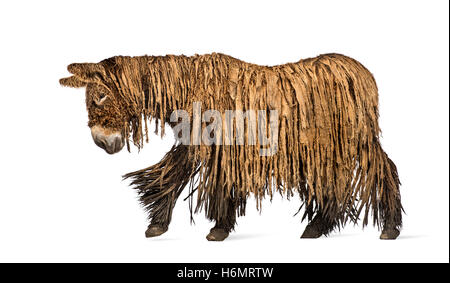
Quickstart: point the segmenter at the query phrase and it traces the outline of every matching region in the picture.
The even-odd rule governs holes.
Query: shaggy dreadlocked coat
[[[126,136],[131,138],[136,146],[141,147],[147,134],[147,121],[154,119],[159,123],[162,136],[172,110],[183,109],[192,114],[193,102],[200,102],[203,109],[214,109],[223,113],[227,110],[277,110],[279,131],[277,139],[278,151],[273,156],[260,156],[261,145],[195,145],[185,146],[175,145],[161,162],[148,168],[125,175],[134,179],[133,183],[140,192],[144,204],[149,210],[166,205],[172,205],[185,186],[191,182],[190,192],[197,191],[197,209],[205,208],[208,216],[217,220],[221,213],[226,214],[224,200],[233,199],[238,214],[244,214],[245,201],[251,193],[261,206],[260,200],[266,196],[272,197],[276,191],[289,196],[298,193],[306,206],[305,217],[311,219],[317,210],[340,225],[350,219],[355,221],[363,211],[365,226],[371,213],[375,224],[388,221],[397,227],[401,227],[399,181],[395,165],[381,148],[379,138],[377,86],[371,73],[356,60],[337,54],[329,54],[278,66],[261,66],[244,62],[226,55],[213,53],[209,55],[183,56],[171,56],[113,57],[96,64],[71,64],[68,70],[75,75],[60,82],[65,85],[78,86],[90,83],[103,86],[112,91],[117,105],[115,116],[108,117],[107,122],[99,121],[99,117],[90,117],[90,124],[102,123],[104,127],[122,129]],[[170,218],[171,209],[164,215],[151,217]],[[245,142],[249,134],[246,126]]]

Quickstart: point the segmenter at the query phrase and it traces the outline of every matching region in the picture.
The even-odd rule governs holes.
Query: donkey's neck
[[[142,126],[141,121],[143,117],[145,122],[154,119],[161,125],[161,134],[164,134],[164,127],[165,123],[169,122],[170,116],[173,111],[179,109],[183,109],[187,106],[189,97],[189,87],[193,78],[191,75],[193,57],[167,55],[169,56],[162,56],[115,57],[115,63],[118,67],[114,77],[119,92],[123,99],[130,114],[133,131],[142,132]],[[138,133],[139,139],[143,136]]]
[[[238,79],[238,72],[246,63],[226,55],[214,53],[203,55],[196,55],[191,57],[170,55],[164,56],[114,57],[114,62],[112,62],[113,78],[132,120],[130,121],[135,143],[142,138],[142,117],[145,121],[155,119],[160,123],[162,135],[165,123],[170,123],[170,116],[174,110],[185,110],[191,114],[192,106],[194,101],[199,101],[203,103],[209,103],[209,109],[213,109],[211,103],[213,95],[218,100],[217,93],[228,91],[228,82],[234,82],[230,86],[235,86]]]
[[[160,57],[148,56],[144,57],[147,62],[147,68],[143,72],[142,82],[143,86],[146,91],[145,95],[146,103],[145,108],[155,114],[158,114],[161,120],[169,118],[172,111],[179,109],[183,109],[188,101],[190,88],[192,64],[192,57],[169,55]]]

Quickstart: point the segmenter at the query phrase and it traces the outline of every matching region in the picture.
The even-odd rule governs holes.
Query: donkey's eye
[[[106,99],[109,96],[105,95],[107,94],[101,93],[98,95],[98,99],[96,101],[95,99],[95,103],[98,105],[101,105]]]

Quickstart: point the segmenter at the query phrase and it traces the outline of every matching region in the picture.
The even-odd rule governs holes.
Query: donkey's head
[[[108,83],[106,70],[102,64],[87,63],[79,64],[75,63],[68,66],[68,71],[74,75],[60,80],[61,85],[76,88],[86,87],[86,105],[88,113],[89,121],[88,125],[91,129],[92,136],[95,144],[104,149],[107,153],[112,154],[119,152],[124,147],[125,141],[125,134],[124,132],[128,118],[121,98],[117,91],[115,91],[111,83]]]

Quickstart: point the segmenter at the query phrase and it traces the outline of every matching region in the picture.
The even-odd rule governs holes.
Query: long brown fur
[[[144,204],[150,206],[163,199],[162,195],[176,198],[188,182],[196,183],[197,199],[197,209],[205,208],[208,216],[215,220],[222,215],[231,215],[220,203],[232,201],[238,214],[244,214],[245,201],[252,193],[255,197],[259,207],[264,196],[272,197],[276,192],[289,196],[298,193],[305,204],[305,218],[311,219],[319,212],[335,226],[343,225],[349,220],[355,221],[362,215],[365,226],[372,214],[374,224],[401,228],[400,184],[395,166],[381,147],[379,140],[378,109],[378,95],[376,83],[371,73],[356,60],[337,54],[327,54],[293,63],[269,67],[247,63],[226,55],[213,53],[209,55],[183,56],[169,56],[113,57],[96,64],[71,64],[68,69],[74,76],[60,80],[63,85],[77,87],[93,84],[108,89],[114,96],[112,124],[132,140],[137,147],[141,147],[147,136],[147,123],[153,119],[159,122],[161,135],[165,133],[165,126],[173,110],[184,109],[192,116],[193,102],[201,102],[202,109],[214,109],[223,113],[227,110],[278,110],[279,116],[278,152],[272,156],[260,156],[260,145],[175,146],[159,164],[127,175],[141,192]],[[98,123],[93,116],[89,124]],[[171,218],[166,214],[155,218]]]

